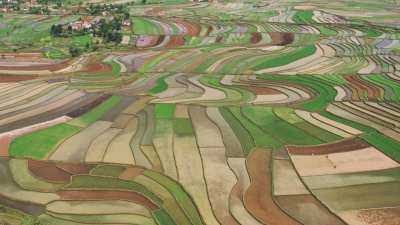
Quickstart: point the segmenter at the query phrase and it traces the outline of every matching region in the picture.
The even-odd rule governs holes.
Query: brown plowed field
[[[350,139],[342,141],[335,143],[316,146],[298,147],[292,146],[288,146],[287,148],[290,154],[305,155],[309,155],[316,154],[314,155],[325,154],[344,152],[358,150],[369,147],[369,145],[365,142],[360,139],[356,138],[357,139]]]

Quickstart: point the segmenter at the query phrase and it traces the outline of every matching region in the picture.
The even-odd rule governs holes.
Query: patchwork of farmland
[[[129,225],[258,225],[262,224],[277,225],[297,224],[314,225],[400,225],[400,7],[397,1],[287,1],[203,2],[173,1],[163,4],[130,4],[132,30],[123,48],[103,49],[73,58],[64,53],[63,45],[71,39],[54,40],[45,33],[56,20],[75,21],[79,16],[46,16],[7,14],[0,18],[0,89],[0,224],[49,225]],[[11,46],[23,46],[26,52],[5,51]]]

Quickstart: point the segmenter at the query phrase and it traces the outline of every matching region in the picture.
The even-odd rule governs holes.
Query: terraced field
[[[129,5],[132,24],[128,43],[122,48],[102,49],[73,58],[68,56],[50,57],[53,48],[39,49],[41,45],[36,39],[62,50],[62,42],[46,42],[46,31],[60,18],[53,16],[6,14],[0,20],[0,46],[2,51],[0,59],[0,224],[49,225],[129,225],[258,225],[262,224],[277,225],[302,224],[309,225],[400,225],[400,4],[396,1],[324,1],[218,1],[202,2],[180,1],[137,3]],[[5,52],[9,45],[28,45],[32,52]],[[65,15],[62,20],[75,21],[78,15]]]

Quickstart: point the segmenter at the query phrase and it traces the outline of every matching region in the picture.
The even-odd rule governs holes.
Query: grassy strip
[[[109,61],[111,62],[106,62],[106,64],[108,64],[112,67],[112,71],[109,74],[109,76],[117,76],[119,75],[121,70],[121,67],[117,62],[113,61]]]
[[[91,170],[90,174],[92,175],[105,176],[116,177],[116,178],[125,171],[126,167],[118,165],[98,165],[93,169]]]
[[[358,26],[354,27],[354,28],[359,30],[363,32],[366,36],[366,37],[371,38],[376,38],[382,35],[382,33],[376,29],[372,29],[375,27],[373,26]]]
[[[191,119],[183,118],[175,118],[173,121],[173,126],[174,132],[178,135],[184,136],[185,135],[193,135],[194,133],[191,121],[189,120]]]
[[[174,118],[175,110],[176,105],[174,104],[155,104],[155,115],[156,119],[170,119]]]
[[[115,77],[119,76],[121,69],[121,68],[120,64],[119,64],[113,60],[109,60],[111,61],[103,62],[106,64],[112,67],[110,72],[99,72],[87,75],[84,76],[84,77],[89,79],[90,78],[109,77]]]
[[[287,145],[313,145],[322,144],[322,141],[319,140],[293,125],[281,119],[274,113],[272,108],[268,107],[253,107],[249,106],[243,108],[243,112],[246,117],[254,123],[258,125],[261,129],[273,136],[276,143],[277,148],[281,148]]]
[[[133,33],[138,34],[156,35],[161,33],[158,28],[158,26],[144,18],[136,17],[132,19],[133,24],[132,29]]]
[[[297,116],[292,108],[275,108],[274,111],[277,116],[300,129],[314,137],[322,141],[327,143],[337,141],[341,139],[341,137],[325,130],[315,126],[305,121],[301,118]]]
[[[333,29],[329,28],[328,25],[319,25],[317,26],[316,26],[320,32],[321,35],[326,36],[334,36],[338,34],[338,32]]]
[[[400,101],[400,91],[398,83],[392,80],[387,78],[387,77],[382,75],[378,75],[374,74],[375,75],[370,75],[360,76],[364,79],[371,82],[376,84],[382,87],[390,88],[393,91],[394,95],[395,96],[391,96],[391,99],[389,99],[397,102]]]
[[[158,54],[156,57],[152,58],[149,62],[144,64],[143,66],[138,69],[138,72],[144,73],[147,72],[151,72],[153,68],[154,67],[161,62],[165,60],[169,57],[172,56],[178,52],[172,50],[167,52]]]
[[[304,24],[315,23],[315,22],[312,18],[314,14],[313,11],[301,10],[302,11],[297,11],[293,17],[292,18],[293,21],[297,24]]]
[[[218,57],[210,54],[205,54],[203,53],[205,57],[203,61],[201,61],[197,67],[193,70],[193,72],[200,73],[205,73],[209,67],[211,67],[214,63],[218,61]],[[219,48],[222,46],[216,46]]]
[[[316,95],[309,101],[305,103],[301,104],[301,109],[302,108],[308,111],[320,111],[324,110],[329,103],[334,101],[337,93],[335,89],[328,83],[321,79],[317,77],[299,75],[297,76],[293,76],[261,75],[260,78],[267,80],[293,83],[308,87],[313,90]]]
[[[166,90],[167,90],[168,86],[166,82],[165,83],[165,79],[172,75],[173,74],[168,74],[161,77],[156,80],[156,85],[154,87],[147,91],[147,93],[152,95],[160,93]]]
[[[326,111],[323,111],[319,113],[319,114],[330,119],[338,122],[344,124],[362,131],[366,133],[372,132],[376,131],[374,129],[358,123],[339,117],[331,113]]]
[[[169,192],[165,187],[151,179],[151,178],[141,175],[137,176],[131,180],[143,185],[145,187],[150,191],[156,194],[163,202],[163,203],[162,207],[169,216],[178,224],[191,224],[189,218],[185,214],[174,197]]]
[[[64,140],[69,137],[79,132],[82,129],[79,127],[67,124],[60,124],[54,126],[18,137],[11,143],[9,151],[10,156],[17,157],[31,158],[36,159],[42,159],[46,157],[54,148]]]
[[[332,114],[325,111],[320,113],[322,115],[330,119],[341,123],[355,128],[364,132],[361,136],[361,138],[387,155],[393,159],[399,161],[400,159],[400,142],[384,135],[380,133],[374,129],[350,120],[345,119]]]
[[[186,215],[190,218],[191,222],[195,225],[199,225],[203,224],[202,219],[196,207],[196,206],[191,198],[179,183],[160,173],[154,172],[156,171],[147,170],[145,172],[144,170],[144,175],[154,180],[166,188],[174,197],[177,201],[181,208],[185,211]]]
[[[390,157],[395,160],[400,161],[400,142],[377,132],[370,132],[372,133],[367,133],[362,135],[361,138],[367,142],[383,152]]]
[[[24,135],[18,137],[11,143],[9,151],[10,156],[19,157],[24,157],[36,159],[43,159],[61,143],[66,139],[77,133],[85,127],[99,119],[116,104],[121,100],[121,96],[113,96],[108,99],[90,111],[79,117],[66,123],[60,124],[44,129]]]
[[[107,112],[110,110],[117,104],[121,101],[122,97],[120,96],[116,96],[114,95],[90,111],[79,117],[68,122],[67,124],[73,125],[75,126],[84,127],[88,126],[99,119]]]
[[[316,77],[325,81],[326,81],[327,84],[339,86],[348,84],[347,83],[347,80],[345,80],[344,76],[340,75],[317,75],[314,77]]]
[[[165,210],[161,209],[160,209],[153,212],[153,215],[157,223],[157,224],[162,225],[176,225],[176,224],[173,220],[168,214]]]
[[[255,146],[254,140],[253,139],[249,132],[237,119],[228,108],[222,107],[219,110],[221,114],[232,129],[241,144],[243,151],[244,154],[249,153]]]
[[[46,57],[47,57],[51,59],[64,59],[69,57],[70,56],[67,52],[60,49],[56,49],[56,48],[49,47],[47,51],[45,51],[45,53]]]
[[[273,137],[272,137],[267,133],[266,133],[255,124],[245,117],[243,115],[241,111],[241,108],[237,107],[231,107],[229,108],[231,112],[241,124],[242,124],[252,137],[256,146],[268,147],[269,148],[274,148],[278,147],[278,146]],[[246,156],[249,152],[245,152]]]
[[[278,56],[272,58],[268,57],[262,62],[254,67],[255,70],[259,70],[269,68],[275,67],[282,66],[301,59],[309,56],[315,53],[317,48],[313,45],[309,45],[295,50],[287,53],[281,54]]]

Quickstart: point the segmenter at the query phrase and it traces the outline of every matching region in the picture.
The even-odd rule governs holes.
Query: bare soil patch
[[[271,159],[271,152],[265,150],[257,149],[252,152],[247,159],[247,167],[251,181],[251,185],[245,193],[244,198],[244,202],[246,207],[252,215],[262,222],[266,224],[283,224],[287,225],[296,224],[300,224],[286,214],[277,206],[273,200],[272,195]]]
[[[29,159],[28,162],[28,167],[32,174],[36,176],[52,182],[69,182],[72,174],[69,173],[64,170],[61,169],[56,166],[56,163],[52,162],[45,161],[33,160]]]
[[[313,155],[326,154],[344,152],[352,151],[361,149],[369,147],[367,143],[360,139],[356,138],[357,139],[349,139],[345,140],[335,143],[323,145],[315,146],[302,147],[292,146],[288,146],[287,149],[288,150],[290,154],[303,155],[310,155],[315,154]]]
[[[272,45],[277,45],[282,46],[290,44],[294,41],[294,34],[292,33],[287,33],[275,32],[271,32],[267,34],[269,34],[272,40]]]

